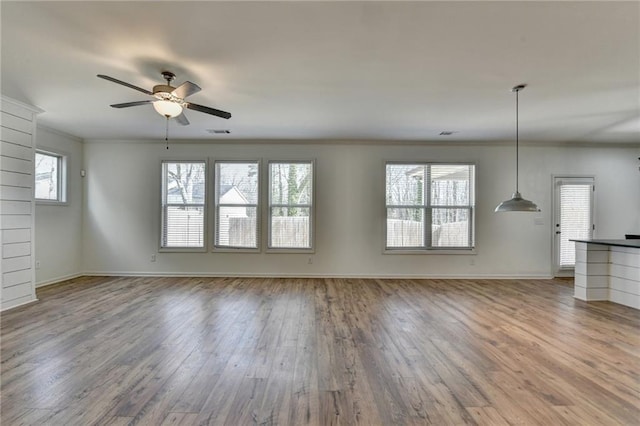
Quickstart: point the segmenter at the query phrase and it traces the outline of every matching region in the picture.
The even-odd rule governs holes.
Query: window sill
[[[64,201],[46,200],[36,199],[35,201],[37,206],[67,206],[70,204],[66,201]]]
[[[300,248],[301,249],[295,248],[268,248],[265,253],[274,254],[272,253],[285,254],[315,254],[315,249],[311,248],[306,249]]]
[[[213,253],[253,253],[255,254],[260,253],[260,249],[256,248],[241,247],[237,248],[231,247],[215,247],[210,251]]]
[[[456,249],[451,248],[449,249],[384,249],[382,254],[401,255],[476,255],[477,253],[475,248],[467,249],[466,248]]]
[[[159,254],[160,253],[206,253],[207,249],[204,247],[200,248],[196,247],[193,248],[189,247],[164,247],[158,249]]]

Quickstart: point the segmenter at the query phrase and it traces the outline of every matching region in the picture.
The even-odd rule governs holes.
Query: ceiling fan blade
[[[190,123],[183,111],[183,113],[175,117],[176,121],[180,124],[184,126],[185,125],[189,125]]]
[[[231,117],[231,113],[200,105],[191,103],[186,103],[186,107],[193,110],[209,114],[223,118],[228,119]]]
[[[122,103],[109,105],[112,107],[115,108],[123,108],[148,104],[153,102],[155,102],[151,100],[147,100],[145,101],[141,101]]]
[[[153,95],[153,93],[147,90],[125,82],[106,75],[102,75],[100,73],[97,77],[128,87],[146,94],[149,95]]]
[[[178,97],[183,99],[191,95],[200,91],[202,89],[198,85],[189,81],[187,81],[172,91],[172,94]]]

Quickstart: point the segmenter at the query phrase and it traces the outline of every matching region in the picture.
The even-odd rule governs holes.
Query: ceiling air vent
[[[230,134],[231,132],[230,130],[224,129],[207,129],[206,131],[211,134]]]
[[[441,131],[439,134],[439,135],[444,136],[450,136],[455,133],[459,133],[456,131]]]

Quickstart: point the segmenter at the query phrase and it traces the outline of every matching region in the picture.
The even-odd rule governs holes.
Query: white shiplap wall
[[[34,161],[35,119],[40,110],[2,96],[1,104],[0,139],[0,200],[1,266],[0,271],[2,280],[0,292],[1,310],[10,308],[36,300],[35,290],[34,255],[33,257],[34,218],[35,204],[33,195],[34,175]]]

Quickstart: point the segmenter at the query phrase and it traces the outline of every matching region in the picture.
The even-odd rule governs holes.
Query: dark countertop
[[[625,247],[636,248],[640,248],[640,240],[634,239],[627,239],[629,240],[622,239],[618,240],[610,239],[602,239],[586,240],[572,239],[569,241],[597,244],[603,245]]]

